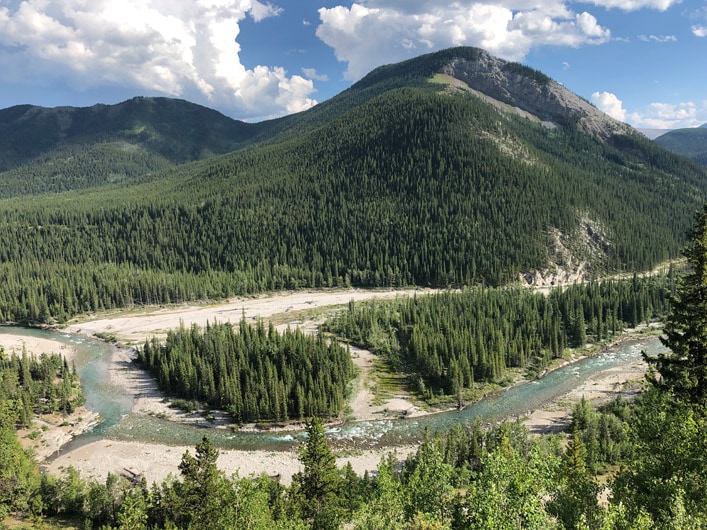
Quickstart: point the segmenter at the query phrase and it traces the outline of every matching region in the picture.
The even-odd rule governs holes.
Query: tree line
[[[391,455],[382,458],[375,473],[358,475],[349,464],[339,467],[321,421],[315,418],[307,424],[307,439],[298,451],[301,468],[288,487],[266,474],[256,477],[226,476],[216,465],[219,452],[205,436],[193,453],[185,452],[179,465],[179,474],[149,486],[143,479],[136,483],[111,473],[104,482],[85,480],[71,467],[61,477],[34,474],[32,488],[16,488],[13,493],[25,501],[10,507],[17,513],[34,514],[32,521],[47,525],[49,516],[88,528],[132,530],[166,528],[203,529],[292,529],[419,530],[433,528],[444,530],[529,529],[539,530],[704,528],[707,523],[704,442],[699,439],[706,425],[702,414],[696,417],[683,408],[677,417],[665,416],[672,410],[669,396],[652,390],[631,406],[624,445],[631,450],[617,459],[622,465],[603,486],[587,458],[587,411],[575,411],[571,434],[533,437],[519,421],[483,427],[480,420],[467,426],[458,425],[444,434],[428,433],[418,450],[400,463]],[[597,496],[608,486],[608,502],[600,504]],[[603,415],[591,409],[592,418]]]
[[[427,433],[418,450],[399,465],[392,456],[382,458],[375,474],[357,475],[350,465],[338,468],[321,420],[316,417],[307,423],[307,439],[298,452],[302,470],[293,476],[291,486],[283,486],[276,477],[228,477],[217,468],[218,450],[205,437],[192,454],[186,451],[179,466],[180,475],[149,486],[144,480],[135,484],[111,474],[104,483],[83,480],[73,468],[60,477],[39,474],[7,425],[0,429],[0,515],[23,513],[42,526],[49,515],[91,527],[124,529],[181,528],[323,529],[352,528],[357,530],[484,529],[620,529],[707,528],[707,402],[705,396],[705,297],[707,207],[699,218],[687,256],[690,271],[679,280],[665,324],[667,353],[646,359],[652,370],[644,393],[629,403],[619,399],[598,413],[582,400],[574,409],[570,434],[530,437],[521,422],[509,422],[483,427],[481,419],[469,425],[458,425],[444,434]],[[606,503],[599,504],[598,494],[608,487]],[[596,472],[606,472],[610,464],[614,470],[600,479]]]
[[[74,366],[70,368],[64,357],[57,354],[28,355],[23,349],[21,355],[14,353],[9,354],[0,347],[0,526],[4,526],[4,520],[9,512],[29,513],[42,508],[37,496],[40,480],[37,465],[29,451],[24,450],[15,431],[20,428],[30,428],[38,415],[57,413],[68,415],[85,402],[79,384],[79,378]]]

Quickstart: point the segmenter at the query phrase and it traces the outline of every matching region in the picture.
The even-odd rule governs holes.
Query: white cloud
[[[697,127],[707,123],[707,100],[700,103],[692,102],[684,102],[676,104],[658,103],[652,103],[642,112],[635,112],[627,115],[627,122],[636,127],[644,128],[669,129]]]
[[[698,37],[707,37],[707,26],[692,26],[691,30],[694,35]]]
[[[660,11],[664,11],[674,5],[680,4],[682,0],[586,0],[595,5],[607,8],[614,8],[626,11],[632,11],[642,9],[655,9]]]
[[[221,110],[238,118],[257,119],[276,116],[314,106],[314,82],[327,79],[313,68],[303,68],[298,76],[271,64],[248,69],[242,64],[238,39],[241,24],[248,16],[257,22],[286,12],[272,0],[123,0],[0,0],[0,83],[21,80],[26,83],[42,79],[47,87],[57,80],[83,91],[112,85],[131,90],[183,97]],[[332,48],[337,58],[347,64],[346,78],[356,80],[381,64],[391,63],[428,52],[459,45],[478,46],[509,60],[522,61],[532,48],[542,46],[581,46],[602,44],[612,39],[611,32],[588,12],[575,13],[571,6],[580,4],[562,0],[352,0],[337,6],[320,9],[317,36]],[[679,2],[672,0],[589,0],[595,4],[627,11],[640,8],[664,10]],[[675,37],[648,35],[645,40],[668,43]],[[691,29],[696,36],[707,37],[707,27],[699,24]],[[302,30],[310,21],[298,20],[292,22]],[[287,54],[303,52],[298,48]]]
[[[662,35],[658,36],[654,35],[639,35],[638,38],[643,41],[648,42],[666,43],[669,42],[677,42],[677,37],[673,35]]]
[[[626,116],[626,112],[623,108],[622,101],[613,94],[608,92],[594,92],[591,97],[591,102],[600,110],[612,117],[620,121],[625,121]]]
[[[340,6],[319,9],[320,23],[317,29],[317,36],[333,49],[338,59],[349,64],[345,77],[353,80],[358,79],[380,64],[394,62],[439,49],[462,45],[482,47],[493,54],[511,60],[522,61],[532,47],[541,45],[578,46],[603,43],[611,38],[610,31],[600,25],[594,16],[588,13],[574,13],[560,0],[503,0],[493,3],[482,0],[462,0],[450,3],[432,0],[369,0],[364,3],[353,3],[350,7]]]
[[[251,4],[250,13],[251,17],[257,22],[270,17],[277,16],[283,12],[282,8],[273,5],[269,3],[264,4],[256,0],[252,0]]]
[[[309,97],[315,91],[312,81],[297,75],[289,76],[282,68],[261,66],[248,71],[240,62],[238,41],[239,25],[247,15],[257,21],[280,14],[281,9],[271,4],[254,0],[125,0],[118,2],[111,0],[64,0],[60,3],[41,0],[26,0],[12,7],[0,7],[0,81],[12,79],[13,72],[22,71],[23,76],[45,77],[51,75],[81,89],[112,85],[183,97],[223,110],[236,117],[247,118],[269,117],[307,108],[317,103]],[[263,87],[263,94],[253,94],[254,87]]]
[[[318,74],[315,68],[302,68],[302,71],[307,78],[315,80],[324,82],[329,80],[328,75],[324,74]]]
[[[599,109],[616,119],[627,123],[636,128],[657,129],[671,129],[697,127],[707,123],[707,99],[700,104],[693,102],[685,102],[677,104],[657,103],[650,104],[642,112],[627,112],[623,107],[623,103],[614,93],[604,92],[594,92],[591,97],[591,102]]]

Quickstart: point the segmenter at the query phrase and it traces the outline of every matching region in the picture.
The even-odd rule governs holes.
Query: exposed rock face
[[[614,246],[606,231],[599,222],[591,219],[587,214],[580,219],[575,234],[564,234],[556,229],[551,229],[550,233],[552,241],[548,265],[544,270],[525,271],[518,276],[521,285],[538,288],[553,287],[592,280],[605,274],[608,269],[607,259],[614,253]]]
[[[630,134],[635,131],[629,126],[610,117],[555,81],[529,68],[494,57],[480,49],[475,61],[464,58],[455,58],[442,68],[442,72],[464,82],[470,87],[506,104],[519,108],[534,115],[542,121],[563,124],[576,122],[586,132],[604,140],[615,134]]]

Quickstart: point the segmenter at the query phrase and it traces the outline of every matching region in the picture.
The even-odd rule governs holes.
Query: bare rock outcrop
[[[530,68],[495,57],[482,50],[478,50],[473,59],[461,56],[454,58],[443,67],[441,73],[448,75],[466,83],[469,87],[504,103],[523,110],[535,116],[542,122],[550,122],[562,125],[577,123],[582,130],[605,141],[615,134],[631,134],[635,131],[629,126],[612,118],[599,110],[590,103],[543,74]]]
[[[583,215],[580,219],[574,234],[565,234],[556,228],[550,231],[551,241],[548,266],[541,270],[525,271],[520,274],[518,279],[521,285],[538,288],[544,288],[553,287],[588,281],[600,277],[608,271],[608,261],[614,252],[614,245],[606,230],[601,224],[587,215]]]

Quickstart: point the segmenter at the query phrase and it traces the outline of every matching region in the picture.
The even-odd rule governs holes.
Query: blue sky
[[[178,97],[214,108],[235,118],[256,121],[303,110],[336,95],[377,66],[461,44],[482,47],[497,56],[526,64],[543,72],[613,116],[639,128],[673,128],[698,126],[707,123],[707,0],[507,0],[495,1],[473,0],[348,0],[0,0],[0,108],[27,103],[46,106],[88,106],[98,103],[113,104],[137,95]]]

